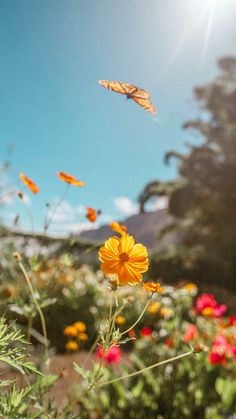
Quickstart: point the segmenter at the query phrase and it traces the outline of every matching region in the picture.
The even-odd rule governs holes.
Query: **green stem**
[[[21,200],[25,209],[25,211],[29,219],[31,227],[33,238],[35,234],[34,229],[34,225],[33,218],[29,209],[24,201],[24,196]]]
[[[50,218],[46,221],[45,219],[44,228],[44,237],[46,237],[47,231],[49,227],[53,220],[53,217],[56,211],[59,207],[63,201],[64,200],[69,188],[69,183],[67,183],[64,192],[59,200],[52,211]]]
[[[23,274],[26,281],[33,300],[37,309],[41,322],[44,339],[44,343],[45,347],[46,358],[48,358],[48,343],[46,326],[45,319],[42,311],[40,306],[39,305],[37,300],[35,297],[35,293],[30,280],[27,272],[24,266],[21,261],[18,261],[19,266]]]
[[[145,306],[143,310],[137,320],[127,329],[121,333],[121,337],[122,336],[127,333],[135,327],[139,322],[143,316],[145,312],[151,301],[153,294],[154,293],[152,293]]]
[[[191,355],[195,351],[192,349],[186,353],[168,359],[151,365],[140,370],[129,374],[124,375],[114,379],[107,381],[108,382],[98,384],[98,387],[102,387],[122,380],[128,378],[138,375],[144,372],[166,364],[177,360],[185,357]]]
[[[28,321],[27,332],[27,339],[29,342],[32,334],[32,329],[33,319],[32,315],[29,315]]]

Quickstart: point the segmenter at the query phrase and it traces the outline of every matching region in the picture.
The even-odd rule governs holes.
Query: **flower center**
[[[120,258],[121,263],[124,263],[128,261],[129,259],[129,257],[127,253],[125,252],[121,253],[119,256],[119,260]]]

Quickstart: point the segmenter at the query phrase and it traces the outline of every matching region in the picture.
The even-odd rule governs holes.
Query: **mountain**
[[[169,233],[162,238],[158,241],[158,236],[161,230],[172,222],[172,217],[168,213],[166,209],[153,212],[148,212],[142,213],[129,217],[120,223],[127,226],[127,231],[135,237],[136,242],[140,242],[147,246],[151,251],[161,250],[167,247],[168,245],[173,244],[178,242],[177,234],[173,233]],[[91,230],[82,232],[78,237],[96,242],[102,242],[107,239],[113,234],[114,234],[107,224],[95,230]]]

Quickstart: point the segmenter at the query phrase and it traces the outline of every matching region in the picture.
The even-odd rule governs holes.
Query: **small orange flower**
[[[63,172],[60,172],[56,174],[58,175],[59,179],[69,184],[71,184],[75,186],[79,186],[81,187],[85,185],[86,184],[82,181],[77,180],[74,176],[67,174]]]
[[[26,176],[25,177],[24,173],[20,173],[19,176],[19,177],[22,181],[31,191],[31,192],[35,194],[39,192],[39,189],[37,185],[30,179]]]
[[[117,325],[121,325],[125,324],[126,320],[126,318],[124,316],[118,315],[115,320],[115,322]]]
[[[96,210],[94,208],[88,207],[87,210],[86,218],[91,222],[92,222],[92,223],[96,221],[97,217],[97,215],[98,215]]]
[[[144,289],[153,293],[162,293],[164,290],[165,289],[160,286],[160,283],[157,283],[152,281],[148,281],[148,282],[143,283],[143,287]]]
[[[78,321],[73,324],[73,325],[79,333],[82,333],[86,331],[86,325],[85,323],[81,321]]]
[[[64,328],[64,335],[73,337],[77,337],[78,335],[78,331],[76,327],[74,326],[76,325],[71,325]]]
[[[128,228],[124,225],[121,225],[117,222],[113,222],[109,224],[109,226],[113,231],[118,233],[122,236],[126,235],[127,229]]]
[[[193,283],[187,283],[187,284],[183,286],[183,289],[187,292],[197,291],[198,289],[197,285]]]
[[[112,237],[105,242],[105,245],[100,248],[99,253],[99,258],[102,263],[101,268],[105,275],[109,277],[115,278],[118,285],[124,285],[126,284],[135,285],[142,281],[142,273],[147,271],[149,262],[148,259],[148,255],[146,247],[141,244],[135,244],[133,236],[125,235],[120,238],[116,237]]]
[[[202,310],[201,314],[204,316],[209,317],[213,317],[214,311],[212,307],[206,307]]]
[[[78,339],[84,342],[86,342],[88,340],[88,336],[87,333],[86,333],[82,332],[84,333],[79,333],[78,335]]]
[[[76,341],[70,340],[72,341],[68,341],[65,346],[68,351],[74,351],[78,350],[79,347]]]

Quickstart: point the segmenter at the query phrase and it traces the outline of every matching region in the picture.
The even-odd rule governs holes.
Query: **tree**
[[[226,57],[219,60],[220,74],[213,82],[203,87],[195,87],[195,97],[199,101],[202,112],[202,118],[197,120],[189,121],[184,124],[184,129],[193,129],[200,134],[202,141],[201,145],[197,146],[189,145],[189,151],[185,156],[172,151],[166,154],[167,163],[172,156],[179,160],[179,177],[176,182],[162,184],[158,182],[147,185],[145,189],[145,193],[141,194],[139,201],[142,209],[149,198],[158,194],[159,190],[169,196],[169,212],[174,218],[173,227],[177,229],[181,238],[181,244],[162,255],[162,261],[178,258],[178,266],[175,275],[192,275],[201,274],[206,281],[221,283],[236,290],[236,160],[236,58]]]

